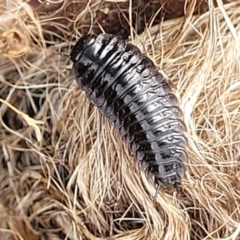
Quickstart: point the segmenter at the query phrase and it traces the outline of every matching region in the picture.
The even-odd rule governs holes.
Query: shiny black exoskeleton
[[[81,89],[86,92],[87,97],[95,104],[104,115],[111,121],[128,144],[131,151],[140,164],[146,171],[148,175],[153,176],[157,185],[174,185],[180,181],[185,172],[185,168],[184,163],[187,159],[187,140],[185,135],[186,129],[184,122],[182,121],[183,115],[178,105],[178,101],[166,78],[160,73],[156,69],[152,61],[143,55],[137,47],[124,41],[121,37],[109,34],[102,34],[96,37],[87,35],[81,38],[76,44],[70,54],[77,82]]]

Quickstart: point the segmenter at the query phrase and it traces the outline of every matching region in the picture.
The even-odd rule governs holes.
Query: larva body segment
[[[152,61],[143,55],[137,47],[124,41],[121,37],[109,34],[102,34],[96,37],[86,35],[76,43],[70,54],[77,82],[81,89],[86,92],[87,96],[99,109],[114,125],[127,143],[131,151],[142,167],[145,169],[148,176],[153,176],[157,185],[174,185],[180,181],[185,172],[184,162],[188,159],[186,148],[187,146],[187,140],[185,135],[186,129],[184,122],[182,121],[183,115],[178,105],[178,101],[167,81],[162,74],[157,71]]]

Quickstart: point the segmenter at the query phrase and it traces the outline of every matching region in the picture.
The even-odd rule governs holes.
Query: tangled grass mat
[[[131,40],[137,45],[171,78],[178,94],[188,130],[190,148],[186,175],[177,191],[162,189],[158,197],[154,199],[155,188],[139,168],[124,143],[111,125],[86,98],[84,93],[78,88],[71,70],[71,63],[67,57],[60,56],[55,52],[60,51],[68,54],[75,41],[66,30],[59,38],[43,27],[47,23],[38,19],[28,4],[17,1],[11,11],[3,10],[4,21],[0,22],[1,37],[0,82],[0,240],[70,239],[90,239],[94,240],[107,239],[127,239],[131,240],[150,239],[180,240],[217,239],[231,240],[240,238],[240,214],[239,210],[240,198],[240,92],[240,18],[238,1],[223,5],[219,1],[216,9],[209,0],[209,11],[200,15],[193,16],[191,9],[185,17],[166,21],[146,29],[143,33]],[[71,36],[77,37],[77,28],[72,27]],[[59,26],[51,15],[55,29]],[[28,15],[28,21],[22,20]]]

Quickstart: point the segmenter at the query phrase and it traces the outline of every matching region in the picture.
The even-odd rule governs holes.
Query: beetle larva
[[[79,40],[73,48],[70,56],[72,61],[77,83],[87,96],[98,108],[101,112],[106,117],[112,122],[128,145],[131,151],[140,164],[145,170],[148,176],[153,177],[158,188],[162,185],[174,185],[180,182],[185,173],[185,167],[184,162],[187,161],[187,139],[185,135],[186,129],[183,119],[183,115],[181,110],[178,105],[178,101],[166,78],[161,73],[157,71],[153,63],[149,58],[144,56],[137,47],[132,44],[125,42],[121,37],[109,34],[102,34],[96,37],[87,35],[79,39]]]

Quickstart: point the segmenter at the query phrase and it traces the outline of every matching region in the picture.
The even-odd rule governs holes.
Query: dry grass
[[[210,11],[200,16],[193,17],[190,6],[187,17],[164,22],[160,26],[154,26],[135,39],[135,43],[154,59],[160,68],[172,79],[181,102],[189,132],[190,149],[186,175],[178,192],[171,192],[163,189],[157,199],[154,199],[155,188],[138,168],[127,148],[113,128],[89,102],[74,81],[74,77],[68,69],[71,65],[68,59],[55,54],[56,49],[69,53],[72,42],[70,38],[65,41],[46,48],[46,41],[36,14],[24,3],[12,7],[11,13],[4,9],[1,16],[9,25],[0,24],[1,36],[6,38],[0,47],[2,55],[0,62],[0,228],[0,239],[99,239],[163,239],[167,240],[176,239],[182,240],[193,239],[240,239],[239,215],[240,193],[240,145],[239,141],[240,111],[240,76],[239,72],[240,42],[240,18],[238,1],[222,6],[219,0],[220,7],[214,10],[210,2]],[[31,21],[23,20],[22,13],[27,14]],[[18,45],[12,42],[12,36],[16,36]],[[15,25],[10,25],[13,20],[17,20]]]

